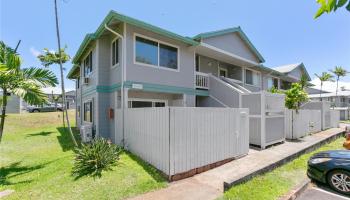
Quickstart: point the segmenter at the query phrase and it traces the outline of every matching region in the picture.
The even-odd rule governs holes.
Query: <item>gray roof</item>
[[[341,96],[343,97],[350,96],[350,91],[338,91],[337,96]],[[330,92],[332,93],[323,93],[322,92],[321,97],[334,97],[336,96],[335,92]],[[307,96],[309,96],[309,98],[319,98],[320,96],[320,94],[312,94]]]
[[[300,66],[303,63],[294,63],[296,64],[291,64],[275,67],[271,69],[273,69],[282,73],[288,73],[292,71],[296,68]]]

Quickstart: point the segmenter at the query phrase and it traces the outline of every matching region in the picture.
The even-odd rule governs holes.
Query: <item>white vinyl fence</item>
[[[338,110],[330,110],[330,125],[333,129],[334,128],[338,127],[340,120],[340,111]]]
[[[179,107],[165,107],[161,108],[139,108],[125,109],[124,114],[125,123],[124,132],[124,136],[126,148],[168,175],[171,176],[227,159],[232,158],[239,157],[248,153],[249,147],[249,128],[248,109],[224,108],[201,108]],[[122,138],[122,133],[120,127],[116,134],[116,138]],[[116,117],[121,116],[121,110],[117,110]]]
[[[249,119],[250,133],[249,132],[250,141],[249,139],[250,144],[257,145],[264,149],[266,146],[281,142],[285,140],[285,131],[284,122],[285,118],[284,113],[285,108],[284,105],[284,100],[285,96],[281,94],[273,94],[265,91],[242,94],[242,108],[249,108]]]
[[[321,110],[299,110],[297,114],[296,111],[292,110],[286,110],[285,114],[286,138],[289,139],[295,139],[303,137],[311,133],[313,133],[321,131],[321,118],[322,120]]]

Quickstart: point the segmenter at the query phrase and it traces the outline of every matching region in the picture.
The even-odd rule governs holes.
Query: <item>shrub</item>
[[[288,109],[292,109],[296,111],[298,114],[298,110],[300,109],[301,104],[307,101],[308,100],[308,96],[307,94],[299,83],[293,83],[291,88],[284,93],[286,94],[285,101],[285,105]]]
[[[102,171],[112,170],[112,167],[116,165],[118,160],[119,160],[119,156],[122,150],[121,148],[102,138],[99,138],[88,144],[84,144],[79,148],[75,148],[75,157],[73,169],[73,175],[80,177],[86,175],[95,177],[99,177],[102,175]]]

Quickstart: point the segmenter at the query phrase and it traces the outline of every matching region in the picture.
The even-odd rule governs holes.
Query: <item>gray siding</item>
[[[251,60],[256,62],[260,62],[256,56],[250,49],[248,46],[237,33],[228,33],[230,34],[219,35],[221,36],[216,36],[204,39],[203,38],[203,42],[216,47],[224,50],[242,57],[246,59]]]
[[[6,113],[21,113],[21,100],[18,96],[14,95],[10,95],[12,96],[8,96],[8,100],[6,108]],[[1,97],[2,99],[2,96]]]
[[[138,28],[127,24],[126,33],[127,31],[126,40],[126,52],[127,50],[126,59],[126,80],[143,82],[157,84],[182,87],[194,88],[194,51],[192,48],[188,48],[188,46],[176,41],[167,38],[157,34],[144,30]],[[179,72],[159,68],[146,66],[134,63],[134,33],[141,34],[145,36],[153,38],[179,47]]]
[[[296,68],[287,74],[295,78],[300,79],[303,74],[304,74],[303,70],[302,70],[300,67]]]

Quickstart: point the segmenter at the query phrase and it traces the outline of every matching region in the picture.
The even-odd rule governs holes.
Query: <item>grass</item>
[[[321,151],[335,149],[342,149],[342,145],[344,141],[344,138],[340,138],[328,144],[327,144],[316,150],[310,153],[303,155],[292,161],[265,174],[255,177],[249,181],[239,185],[233,187],[229,190],[225,192],[223,197],[221,197],[222,199],[241,200],[252,200],[250,199],[269,200],[278,199],[282,196],[286,194],[308,177],[306,175],[307,166],[307,162],[310,157],[315,153]]]
[[[164,187],[168,184],[155,169],[135,156],[126,152],[122,154],[118,164],[112,171],[104,172],[101,178],[82,177],[76,180],[71,174],[73,163],[73,145],[68,134],[62,126],[62,119],[60,113],[53,113],[13,114],[9,114],[6,120],[4,137],[0,146],[0,191],[7,189],[12,189],[16,191],[4,199],[117,199],[121,199],[133,196]],[[73,113],[71,112],[71,119],[73,119]]]

